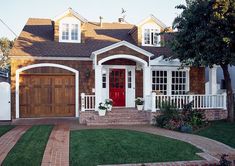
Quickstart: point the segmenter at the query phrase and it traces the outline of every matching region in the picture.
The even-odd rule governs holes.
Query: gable
[[[79,25],[80,32],[79,30],[79,32],[81,37],[81,29],[83,24],[87,22],[88,21],[79,14],[74,11],[70,8],[68,10],[61,14],[57,16],[54,20],[54,41],[59,42],[60,40],[60,27],[61,23],[65,22],[70,23],[75,23]]]

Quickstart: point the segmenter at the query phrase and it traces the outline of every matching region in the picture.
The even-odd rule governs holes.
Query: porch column
[[[95,68],[95,110],[98,111],[98,107],[100,102],[102,102],[102,65],[96,65]]]
[[[145,102],[144,106],[144,110],[152,109],[151,108],[151,86],[152,88],[151,83],[151,70],[150,66],[144,66],[143,69],[143,95]]]
[[[209,68],[209,88],[210,94],[215,95],[217,92],[217,68],[215,65],[213,68]]]

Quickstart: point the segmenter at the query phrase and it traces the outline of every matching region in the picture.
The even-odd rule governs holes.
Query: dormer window
[[[62,24],[62,40],[69,40],[69,24],[64,24],[66,23]]]
[[[78,28],[78,24],[71,24],[71,39],[74,40],[78,40],[78,33],[79,29]]]
[[[70,18],[64,18],[62,21],[61,19],[59,29],[60,33],[59,42],[65,42],[76,43],[80,43],[81,41],[81,31],[80,26],[81,28],[81,23],[78,19],[69,17]]]
[[[160,46],[160,35],[157,34],[159,34],[159,30],[155,29],[144,29],[144,39],[143,41],[145,46]]]
[[[160,41],[161,43],[161,38],[159,34],[160,32],[160,28],[158,26],[151,24],[147,24],[142,27],[142,45],[145,46],[153,46],[157,47],[161,46]]]

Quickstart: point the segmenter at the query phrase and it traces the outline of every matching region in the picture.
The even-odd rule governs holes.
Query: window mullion
[[[171,87],[172,83],[172,71],[168,70],[167,73],[167,95],[171,95],[172,93]]]

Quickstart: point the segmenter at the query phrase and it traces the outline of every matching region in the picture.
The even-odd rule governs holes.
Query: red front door
[[[113,106],[125,106],[125,69],[112,69],[110,70],[109,79],[109,93],[110,97],[113,101]]]

